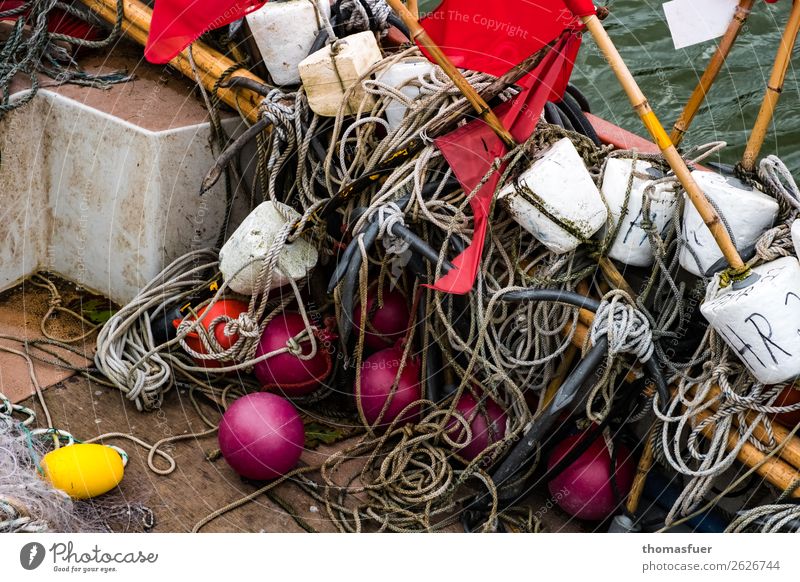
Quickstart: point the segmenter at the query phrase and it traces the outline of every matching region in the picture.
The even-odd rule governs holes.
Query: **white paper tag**
[[[722,36],[725,32],[733,18],[739,0],[671,0],[663,5],[668,24],[676,50],[704,42]]]

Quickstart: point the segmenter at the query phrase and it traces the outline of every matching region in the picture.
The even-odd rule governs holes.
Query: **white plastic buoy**
[[[739,251],[754,244],[760,236],[774,224],[779,210],[778,203],[772,198],[751,188],[736,178],[723,176],[715,173],[702,171],[693,171],[692,175],[709,200],[713,203],[732,231],[734,241]],[[683,219],[682,236],[686,245],[680,252],[680,265],[695,276],[702,276],[724,256],[692,203],[686,201]]]
[[[567,253],[586,241],[605,225],[608,213],[599,191],[576,149],[568,138],[562,138],[549,149],[513,184],[508,185],[499,192],[498,197],[516,221],[554,253]]]
[[[800,220],[795,220],[791,228],[791,234],[794,248],[797,256],[800,257]]]
[[[268,2],[261,8],[247,15],[246,19],[251,31],[252,36],[261,54],[262,59],[276,85],[293,85],[300,84],[299,63],[308,56],[314,42],[323,26],[324,20],[330,17],[330,5],[326,2],[317,3],[313,0],[290,0],[282,2]],[[323,15],[318,12],[321,8]]]
[[[710,284],[701,311],[704,316],[752,373],[760,383],[776,384],[788,381],[800,376],[800,264],[795,257],[784,257],[753,269],[760,277],[756,282],[739,290],[732,286],[720,290],[717,277]]]
[[[303,279],[317,263],[318,255],[316,248],[302,238],[284,246],[280,253],[269,289],[256,289],[259,274],[263,264],[261,260],[265,258],[278,234],[286,226],[287,221],[275,207],[279,205],[291,221],[300,218],[300,214],[290,207],[278,202],[268,201],[259,205],[243,222],[226,243],[220,252],[220,270],[225,280],[233,291],[246,295],[267,291],[286,285],[291,280]]]
[[[433,65],[427,61],[406,62],[393,65],[379,76],[378,80],[398,89],[409,101],[414,101],[420,96],[421,90],[419,84],[413,82],[430,74],[433,70]],[[408,110],[406,104],[396,99],[392,99],[385,109],[385,116],[392,132],[400,125]]]
[[[374,34],[368,30],[339,40],[307,57],[297,66],[312,110],[320,116],[335,117],[343,103],[346,91],[355,86],[359,80],[368,70],[383,58]],[[347,113],[352,114],[356,112],[363,101],[368,109],[374,104],[374,97],[366,95],[363,87],[356,87],[350,94]]]
[[[654,261],[654,255],[646,232],[643,228],[645,192],[651,181],[662,177],[662,173],[654,168],[649,162],[638,160],[634,163],[631,159],[611,158],[606,163],[601,190],[608,204],[613,224],[619,223],[623,213],[626,195],[632,172],[635,168],[627,209],[617,235],[608,253],[611,258],[628,265],[642,267],[650,266]],[[664,231],[673,217],[677,201],[676,194],[668,184],[659,184],[654,187],[651,194],[650,213],[649,219],[660,232]],[[649,180],[638,175],[650,175]]]

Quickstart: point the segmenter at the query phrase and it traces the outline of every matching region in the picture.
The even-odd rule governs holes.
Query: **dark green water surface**
[[[685,147],[717,140],[725,141],[730,145],[722,155],[723,161],[734,163],[740,158],[757,115],[784,27],[789,16],[791,1],[783,0],[773,5],[762,0],[756,3],[750,18],[700,113],[696,117],[684,142]],[[608,31],[663,124],[670,131],[715,49],[716,40],[675,51],[660,1],[615,0],[611,5],[612,15],[604,22]],[[587,34],[572,80],[587,94],[595,113],[625,128],[643,135],[645,131],[632,111],[625,95]],[[760,155],[776,154],[783,159],[799,180],[800,172],[800,104],[796,66],[800,66],[800,51],[796,49],[773,125]]]

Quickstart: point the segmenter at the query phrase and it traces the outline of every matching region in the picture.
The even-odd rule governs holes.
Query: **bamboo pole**
[[[431,57],[443,70],[470,103],[480,116],[502,140],[508,148],[512,148],[517,145],[513,137],[486,102],[470,84],[467,80],[438,46],[430,37],[427,32],[401,0],[387,0],[387,2],[403,21],[409,29],[411,39],[426,50]]]
[[[740,0],[735,12],[734,17],[721,40],[715,53],[712,57],[678,120],[675,124],[671,136],[671,140],[676,147],[681,143],[687,131],[723,66],[740,32],[749,16],[755,0]]]
[[[655,424],[649,429],[645,439],[645,446],[641,456],[637,465],[637,469],[628,497],[626,505],[626,510],[631,516],[635,516],[640,504],[647,478],[654,464],[655,452],[653,444],[653,439],[655,428]]]
[[[596,15],[581,18],[619,80],[633,107],[650,133],[706,225],[709,229],[730,266],[737,271],[746,271],[746,267],[719,216],[693,178],[689,169],[670,139],[604,28]]]
[[[192,46],[192,55],[196,64],[199,78],[205,88],[211,90],[223,74],[236,64],[233,61],[204,43],[197,41]],[[152,16],[152,10],[138,0],[123,0],[123,14],[122,33],[142,46],[146,44]],[[249,121],[254,122],[259,118],[258,107],[263,98],[257,93],[246,88],[219,88],[217,93],[220,99],[229,105],[242,111]],[[117,0],[81,0],[90,10],[109,23],[115,23],[117,14]],[[189,47],[168,63],[190,79],[195,79],[189,58]],[[263,84],[262,80],[242,67],[230,75],[233,76],[243,76]]]
[[[778,423],[773,423],[772,426],[774,436],[778,446],[783,446],[779,454],[782,459],[794,467],[800,470],[800,437],[791,434],[789,429]],[[768,446],[771,444],[768,432],[761,422],[755,428],[753,432],[753,436],[758,439],[761,443]],[[713,386],[710,391],[710,395],[713,399],[719,396],[723,393],[718,386]],[[747,423],[754,423],[757,417],[757,413],[751,411],[746,414]],[[719,407],[715,401],[710,407],[716,411]],[[738,425],[738,420],[734,416],[734,420]]]
[[[410,13],[411,13],[415,20],[419,20],[419,15],[418,0],[407,0],[407,6]]]
[[[750,136],[742,161],[742,167],[749,172],[754,171],[758,156],[773,118],[783,87],[793,51],[800,29],[800,0],[794,0],[788,23],[784,31],[765,94],[756,122]]]
[[[751,469],[757,466],[756,473],[764,479],[776,487],[783,490],[788,489],[800,476],[800,471],[786,462],[780,457],[767,458],[765,454],[749,443],[745,443],[738,453],[737,458],[742,464]],[[738,434],[730,433],[727,438],[726,447],[731,450],[738,446]],[[714,428],[712,424],[707,424],[702,431],[705,437],[712,440],[714,436]],[[705,411],[697,413],[698,420],[702,422],[711,417],[712,413]],[[796,498],[800,497],[800,490],[796,490],[791,496]]]

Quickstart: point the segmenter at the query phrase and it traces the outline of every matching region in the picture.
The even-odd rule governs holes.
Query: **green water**
[[[685,147],[717,140],[728,142],[729,146],[722,155],[723,161],[734,163],[740,158],[759,109],[791,4],[790,0],[782,0],[774,5],[759,1],[700,113],[696,117],[684,142]],[[612,5],[612,15],[604,22],[608,31],[663,124],[671,129],[716,47],[715,40],[676,51],[671,40],[660,1],[632,0],[616,0]],[[593,106],[593,112],[629,130],[644,136],[644,131],[612,73],[587,35],[572,79],[586,94]],[[797,71],[793,66],[789,71],[773,125],[761,152],[762,157],[771,154],[779,155],[800,180],[800,106]],[[794,66],[800,66],[800,50],[796,49]]]
[[[721,155],[723,161],[734,163],[740,158],[761,103],[782,32],[790,11],[791,0],[781,0],[775,5],[758,0],[751,16],[704,106],[696,118],[684,142],[684,147],[722,140],[730,145]],[[715,40],[678,51],[674,49],[660,0],[612,0],[612,13],[604,24],[665,127],[670,131],[715,49]],[[573,80],[586,94],[593,106],[593,112],[631,131],[644,135],[644,130],[611,71],[599,55],[595,45],[587,35],[577,65]],[[798,97],[798,77],[794,68],[790,69],[773,126],[760,155],[778,154],[796,175],[800,173],[800,101]],[[427,12],[439,4],[439,0],[420,0],[420,9]]]

